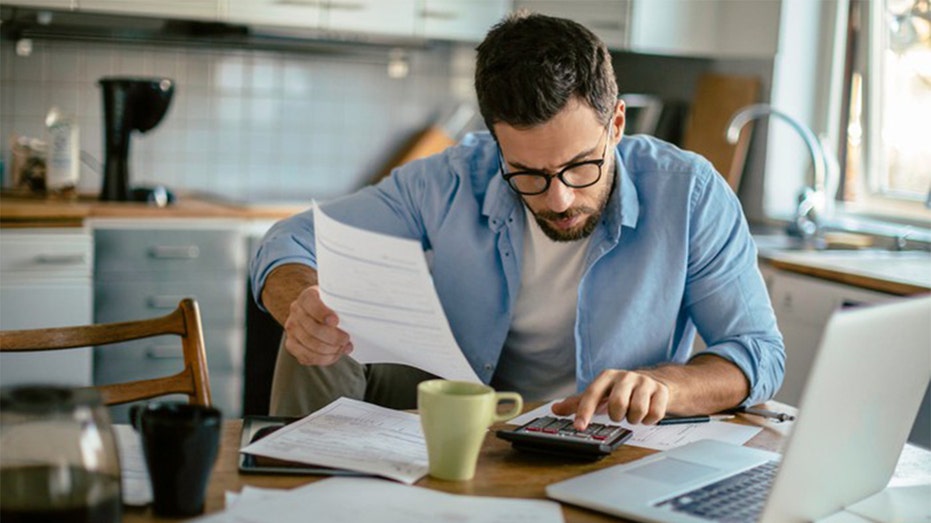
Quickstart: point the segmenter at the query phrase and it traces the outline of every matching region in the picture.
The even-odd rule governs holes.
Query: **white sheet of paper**
[[[240,450],[251,454],[298,462],[360,471],[411,484],[428,473],[427,450],[418,415],[386,408],[343,397],[302,419],[288,425]]]
[[[304,523],[310,519],[332,523],[355,523],[361,521],[380,523],[407,523],[413,521],[454,521],[458,523],[559,523],[564,521],[559,504],[551,501],[457,495],[418,487],[406,486],[371,478],[329,478],[271,497],[250,502],[242,501],[226,512],[198,520],[202,523],[234,522],[241,523]]]
[[[449,379],[480,381],[459,347],[452,333],[433,284],[422,248],[416,241],[384,235],[345,225],[327,216],[318,206],[314,206],[314,214],[319,286],[322,300],[340,316],[340,327],[351,335],[354,349],[351,357],[363,363],[401,363],[410,365]]]
[[[127,505],[138,506],[146,505],[152,501],[152,489],[139,434],[129,424],[114,424],[113,428],[120,458],[121,478],[123,503]]]
[[[670,425],[659,426],[635,425],[623,421],[619,423],[612,421],[607,414],[594,416],[591,422],[614,424],[618,424],[632,431],[633,435],[625,444],[659,450],[668,450],[695,441],[705,439],[712,439],[742,445],[762,430],[758,427],[718,421],[714,422]],[[512,419],[508,423],[514,425],[522,425],[538,417],[547,416],[562,417],[552,413],[551,406],[559,400],[554,400],[531,411]],[[573,415],[564,418],[573,419]]]
[[[846,511],[866,517],[871,521],[886,523],[926,522],[931,521],[931,484],[897,487],[887,488],[874,495],[869,497],[846,508]]]

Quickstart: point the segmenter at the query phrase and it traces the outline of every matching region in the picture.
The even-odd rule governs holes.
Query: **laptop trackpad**
[[[697,480],[719,471],[719,469],[668,457],[626,471],[627,473],[647,479],[672,485],[682,484]]]

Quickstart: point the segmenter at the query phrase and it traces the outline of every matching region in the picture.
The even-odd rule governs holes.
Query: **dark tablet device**
[[[550,417],[539,417],[522,426],[512,430],[499,430],[496,434],[499,438],[511,441],[514,448],[518,450],[548,454],[583,460],[596,460],[608,455],[632,436],[632,432],[618,425],[591,423],[585,431],[574,430],[571,419]]]
[[[238,469],[242,473],[274,474],[319,475],[369,476],[371,474],[360,472],[282,460],[249,454],[240,452]],[[240,449],[301,418],[260,416],[250,415],[244,418],[240,444]]]

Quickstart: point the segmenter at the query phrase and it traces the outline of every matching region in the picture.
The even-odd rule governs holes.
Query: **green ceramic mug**
[[[518,415],[523,407],[523,399],[517,392],[497,392],[491,387],[478,383],[437,379],[421,382],[418,387],[418,408],[429,457],[429,474],[436,478],[447,480],[470,480],[474,475],[478,456],[489,426],[496,422],[505,421]],[[498,413],[498,405],[504,401],[513,402],[508,412]]]

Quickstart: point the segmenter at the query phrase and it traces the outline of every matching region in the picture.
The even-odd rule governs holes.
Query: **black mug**
[[[172,517],[191,516],[203,513],[207,483],[219,450],[222,417],[219,409],[173,401],[165,401],[132,406],[130,414],[133,426],[139,432],[152,486],[154,511],[156,515]]]

